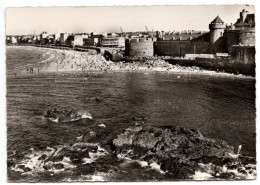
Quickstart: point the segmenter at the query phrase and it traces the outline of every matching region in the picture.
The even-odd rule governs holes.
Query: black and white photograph
[[[256,140],[256,77],[255,4],[236,4],[224,4],[120,6],[64,6],[60,3],[56,6],[20,6],[6,7],[4,14],[5,25],[4,38],[5,62],[5,81],[6,119],[1,122],[6,125],[6,158],[5,165],[7,183],[128,182],[214,181],[255,181],[257,177]]]

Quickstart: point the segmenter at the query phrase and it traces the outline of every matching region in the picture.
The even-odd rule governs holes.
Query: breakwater
[[[190,59],[167,59],[165,60],[174,65],[187,66],[194,66],[199,67],[203,69],[209,70],[213,70],[219,72],[224,72],[236,74],[242,74],[251,76],[255,76],[255,63],[245,63],[237,60],[233,58],[196,58],[192,60]]]

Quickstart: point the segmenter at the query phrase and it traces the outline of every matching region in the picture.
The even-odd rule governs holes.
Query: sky
[[[250,5],[195,5],[191,6],[183,5],[181,6],[137,6],[99,7],[30,7],[8,8],[6,10],[6,35],[19,35],[34,34],[32,33],[39,34],[43,31],[47,31],[49,34],[64,32],[74,33],[105,32],[120,32],[120,26],[124,32],[135,31],[145,31],[145,25],[151,31],[194,30],[203,30],[208,31],[209,23],[218,15],[227,24],[235,23],[239,17],[239,13],[242,9],[246,9],[251,13],[255,13],[254,6]]]

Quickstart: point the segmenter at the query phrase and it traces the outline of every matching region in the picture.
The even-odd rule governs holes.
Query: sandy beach
[[[15,69],[15,73],[42,73],[65,72],[75,72],[98,71],[122,71],[161,72],[186,73],[212,74],[234,75],[228,73],[205,70],[195,66],[188,67],[186,66],[173,65],[169,63],[158,57],[148,58],[144,58],[139,61],[128,62],[124,61],[115,62],[111,61],[107,61],[101,54],[97,54],[95,51],[91,50],[88,52],[82,52],[70,50],[66,50],[43,48],[36,48],[44,51],[44,59],[35,64],[31,64],[19,67]],[[18,47],[35,48],[31,46],[20,46]],[[17,47],[15,46],[8,46],[11,47]]]

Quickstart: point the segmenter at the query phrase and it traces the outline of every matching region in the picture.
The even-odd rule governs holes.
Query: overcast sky
[[[145,31],[145,24],[150,32],[151,29],[155,31],[160,30],[168,31],[177,30],[208,30],[208,25],[218,14],[225,23],[235,23],[239,17],[239,13],[242,9],[246,9],[251,13],[255,13],[254,6],[238,5],[208,5],[200,6],[164,6],[114,7],[42,7],[32,8],[28,7],[24,8],[8,8],[6,11],[6,35],[19,34],[32,34],[34,33],[39,34],[43,31],[50,33],[69,32],[73,33],[88,32],[120,32],[120,27],[122,27],[123,31]]]

